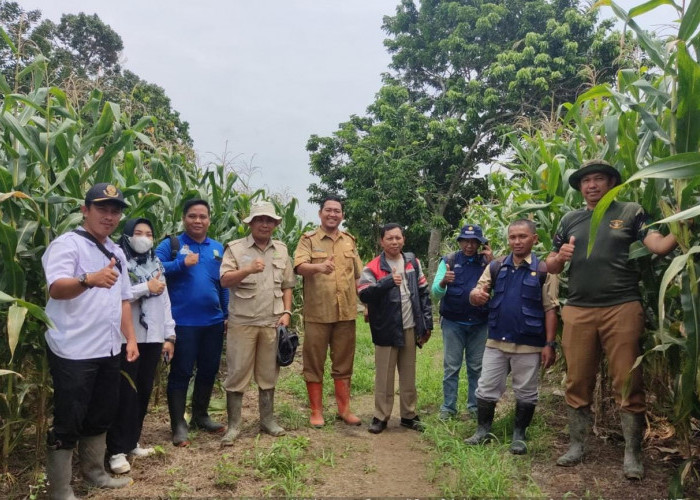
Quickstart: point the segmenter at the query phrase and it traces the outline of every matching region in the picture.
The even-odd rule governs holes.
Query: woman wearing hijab
[[[153,224],[146,218],[129,219],[125,224],[123,234],[118,242],[126,256],[133,297],[131,307],[140,356],[135,362],[127,363],[125,355],[125,344],[122,344],[122,359],[121,368],[129,377],[123,376],[121,380],[119,409],[117,418],[107,434],[107,446],[110,457],[110,467],[113,473],[127,473],[131,468],[126,456],[141,457],[153,454],[154,448],[141,448],[138,443],[152,390],[155,374],[161,355],[166,363],[174,356],[175,326],[171,313],[171,307],[163,275],[163,266],[153,250]]]

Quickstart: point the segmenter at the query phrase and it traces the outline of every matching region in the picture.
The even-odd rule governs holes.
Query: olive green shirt
[[[574,245],[575,249],[568,270],[568,293],[567,304],[580,307],[607,307],[633,301],[641,300],[639,285],[640,273],[636,261],[629,261],[629,249],[631,244],[638,240],[642,242],[648,233],[644,226],[649,217],[638,203],[614,201],[603,216],[591,255],[586,257],[589,238],[590,226],[593,211],[584,208],[567,213],[562,219],[553,242],[553,251],[558,252],[562,245],[569,242],[571,235],[575,237]]]

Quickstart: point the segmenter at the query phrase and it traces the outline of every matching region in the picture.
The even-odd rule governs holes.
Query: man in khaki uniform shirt
[[[228,429],[222,440],[222,445],[232,445],[240,431],[242,397],[253,376],[259,388],[260,427],[265,432],[274,436],[284,435],[286,431],[276,423],[273,413],[274,403],[274,391],[279,372],[276,356],[278,347],[276,326],[289,326],[291,316],[292,294],[296,280],[285,244],[270,237],[281,219],[275,212],[273,204],[267,202],[253,204],[250,216],[243,220],[250,226],[251,235],[227,244],[220,269],[221,285],[230,288],[229,317],[226,352],[228,373],[224,384],[227,394]]]
[[[339,198],[330,195],[322,202],[319,214],[321,221],[320,227],[303,235],[295,252],[294,263],[295,271],[304,278],[304,319],[305,331],[303,343],[303,371],[309,396],[311,411],[310,424],[316,428],[324,425],[322,410],[322,387],[324,367],[328,346],[330,351],[338,414],[349,425],[360,425],[361,421],[350,410],[349,406],[351,378],[355,351],[356,281],[360,276],[363,266],[358,254],[354,237],[346,232],[339,230],[339,226],[343,219],[343,207]]]

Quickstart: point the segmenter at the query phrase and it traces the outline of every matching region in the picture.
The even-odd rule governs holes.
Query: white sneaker
[[[131,469],[130,465],[126,458],[126,454],[120,453],[122,454],[116,454],[111,456],[109,461],[110,467],[113,473],[120,474],[128,473]]]
[[[140,444],[137,443],[137,444],[136,448],[135,448],[129,452],[129,454],[134,456],[135,457],[146,457],[155,454],[155,450],[151,447],[145,448],[140,447]]]

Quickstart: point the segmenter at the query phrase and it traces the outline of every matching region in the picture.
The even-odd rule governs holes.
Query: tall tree
[[[392,56],[390,71],[365,117],[354,116],[330,137],[312,136],[307,145],[311,160],[311,172],[320,177],[320,182],[309,187],[314,201],[329,191],[339,191],[348,197],[347,226],[362,236],[370,226],[393,219],[406,224],[416,232],[411,245],[426,250],[433,270],[445,229],[453,227],[470,196],[483,190],[483,181],[476,183],[479,167],[493,164],[505,150],[503,135],[524,123],[523,118],[553,114],[561,103],[573,100],[592,83],[612,80],[619,66],[619,34],[611,33],[612,21],[597,22],[596,13],[580,10],[577,0],[423,0],[418,7],[413,0],[401,0],[395,15],[384,18],[384,29],[390,37],[384,42]]]

